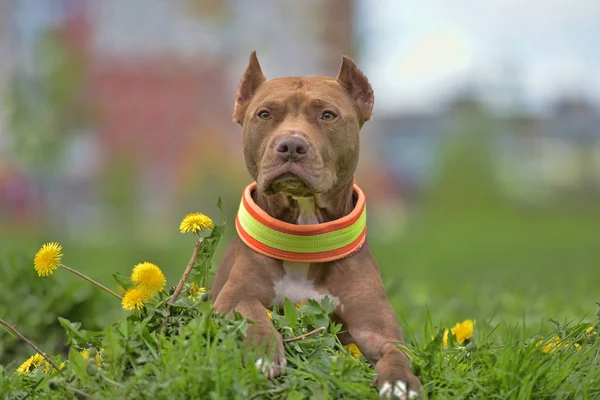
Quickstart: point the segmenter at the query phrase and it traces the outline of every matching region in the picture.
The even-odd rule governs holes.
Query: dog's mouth
[[[287,172],[272,180],[267,190],[273,194],[280,193],[296,197],[309,197],[313,195],[313,192],[307,183],[292,172]]]
[[[319,165],[315,167],[304,165],[294,162],[288,163],[264,164],[257,177],[258,189],[266,195],[282,194],[294,197],[314,197],[316,194],[323,193],[331,187],[332,177],[325,168]]]

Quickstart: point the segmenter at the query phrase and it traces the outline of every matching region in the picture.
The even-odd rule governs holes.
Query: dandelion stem
[[[203,241],[203,237],[197,240],[197,241],[193,252],[189,262],[169,302],[167,306],[167,311],[169,312],[172,306],[176,301],[186,281],[189,276],[197,258],[199,251]],[[162,322],[160,328],[159,333],[162,334],[163,328],[169,317],[169,313],[167,313]]]
[[[98,282],[79,272],[63,264],[60,264],[61,267],[65,269],[83,279],[86,280],[102,290],[113,296],[119,300],[120,301],[122,301],[122,296],[119,295],[113,291]]]
[[[197,240],[197,241],[191,258],[177,286],[172,296],[167,308],[169,311],[171,306],[175,303],[193,267],[198,255],[201,246],[203,241],[203,237]]]
[[[320,327],[302,335],[286,339],[283,339],[283,343],[287,343],[303,339],[310,336],[325,330],[327,328],[323,327]]]
[[[22,334],[15,328],[4,320],[0,319],[0,324],[2,325],[30,346],[39,354],[56,370],[66,379],[64,375],[57,365],[40,349],[32,342]]]
[[[66,387],[74,393],[82,397],[87,398],[91,398],[91,396],[87,393],[83,391],[69,385]]]

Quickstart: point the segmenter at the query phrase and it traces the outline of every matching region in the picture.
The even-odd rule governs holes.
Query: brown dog
[[[255,203],[271,217],[285,223],[298,225],[321,224],[340,219],[353,211],[357,199],[352,186],[359,156],[359,131],[363,124],[370,119],[374,100],[372,88],[366,78],[350,58],[344,56],[337,79],[325,77],[285,77],[266,81],[254,51],[239,87],[232,119],[243,126],[243,150],[247,169],[257,184],[251,195]],[[212,291],[214,307],[218,312],[227,313],[234,309],[255,323],[248,328],[248,340],[254,345],[266,345],[274,348],[275,354],[262,370],[271,378],[282,374],[286,363],[281,335],[275,330],[265,310],[287,298],[295,303],[329,296],[336,304],[333,317],[345,326],[349,334],[340,338],[344,342],[354,342],[373,365],[378,374],[376,381],[381,397],[406,398],[416,396],[421,383],[411,370],[410,362],[397,345],[404,341],[395,315],[387,299],[378,269],[367,244],[350,256],[335,261],[310,263],[286,261],[259,254],[237,236],[228,247],[216,275]]]

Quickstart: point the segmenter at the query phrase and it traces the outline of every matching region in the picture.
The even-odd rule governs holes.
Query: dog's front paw
[[[380,367],[379,373],[374,382],[377,386],[380,398],[385,399],[400,399],[404,400],[420,398],[419,391],[421,390],[422,384],[418,377],[414,375],[410,368],[395,363],[390,359],[383,359],[376,365]]]
[[[404,381],[398,380],[397,381],[391,382],[387,381],[382,384],[379,389],[379,394],[380,398],[385,399],[395,399],[406,400],[419,399],[419,395],[417,391],[410,389],[408,389],[407,385]]]
[[[266,358],[259,358],[255,363],[256,368],[258,368],[264,375],[270,379],[273,379],[283,374],[287,363],[285,356],[281,355],[276,355],[273,361],[271,361]]]

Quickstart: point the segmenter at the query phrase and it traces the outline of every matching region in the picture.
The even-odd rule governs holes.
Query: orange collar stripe
[[[288,261],[315,262],[326,262],[341,259],[359,251],[366,241],[366,205],[365,196],[358,186],[354,185],[354,192],[357,199],[354,210],[346,216],[336,220],[321,224],[309,225],[296,225],[277,220],[258,207],[252,197],[252,192],[256,186],[255,182],[245,189],[236,219],[236,228],[240,237],[245,244],[259,253],[273,258]]]

